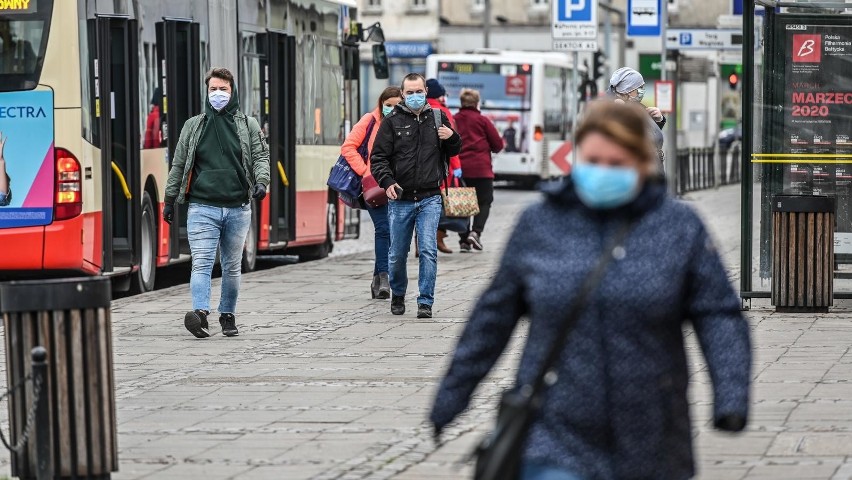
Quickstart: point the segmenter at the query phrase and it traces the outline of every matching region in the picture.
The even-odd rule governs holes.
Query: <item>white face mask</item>
[[[230,93],[226,92],[222,90],[216,90],[208,93],[208,98],[211,105],[214,109],[218,111],[225,107],[228,104],[231,97]]]

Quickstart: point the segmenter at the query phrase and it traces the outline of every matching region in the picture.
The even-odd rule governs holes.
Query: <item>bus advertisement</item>
[[[349,127],[360,118],[358,39],[349,32],[358,15],[355,0],[271,0],[267,2],[237,2],[233,0],[129,0],[115,3],[92,0],[34,0],[8,3],[0,11],[0,247],[0,279],[104,274],[115,279],[116,289],[152,290],[158,267],[190,260],[185,205],[179,207],[171,227],[162,218],[166,179],[183,123],[203,111],[204,74],[214,65],[233,70],[242,111],[260,121],[270,149],[272,179],[267,198],[252,205],[253,219],[244,253],[243,270],[254,270],[257,254],[272,251],[313,259],[327,256],[337,240],[359,236],[359,213],[344,206],[324,183]],[[232,15],[239,4],[239,19]]]
[[[517,181],[530,186],[541,180],[567,175],[571,169],[570,114],[573,91],[570,87],[571,72],[567,55],[556,53],[502,51],[466,54],[432,54],[427,61],[427,73],[430,78],[437,78],[447,92],[447,104],[450,109],[460,109],[460,92],[465,89],[475,89],[481,93],[481,112],[494,123],[504,140],[504,150],[494,156],[494,171],[497,179]]]

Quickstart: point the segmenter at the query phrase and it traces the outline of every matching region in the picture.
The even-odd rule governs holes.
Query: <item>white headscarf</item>
[[[627,94],[637,89],[645,84],[644,80],[641,74],[632,68],[626,67],[622,67],[613,73],[610,80],[610,86],[614,88],[617,93],[622,94]]]

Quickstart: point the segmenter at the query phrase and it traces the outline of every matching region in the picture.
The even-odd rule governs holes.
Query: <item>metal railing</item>
[[[738,183],[741,179],[740,158],[740,146],[738,141],[727,148],[718,150],[712,147],[682,149],[678,150],[676,159],[678,167],[677,186],[677,194],[682,195],[686,193]]]

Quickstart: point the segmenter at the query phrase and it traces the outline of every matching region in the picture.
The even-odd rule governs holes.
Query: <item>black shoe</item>
[[[459,242],[460,248],[460,252],[463,253],[471,253],[472,251],[471,245],[469,243],[462,241]]]
[[[418,304],[417,318],[432,318],[432,308],[430,305],[422,304]]]
[[[185,328],[197,338],[206,338],[210,336],[209,331],[209,327],[207,317],[210,313],[201,309],[188,312],[185,316]]]
[[[222,333],[226,336],[230,337],[237,336],[239,333],[235,323],[235,315],[228,313],[222,313],[220,316],[219,321],[222,328]]]
[[[386,299],[390,298],[391,294],[391,289],[389,283],[389,275],[387,272],[379,273],[379,285],[377,297],[379,299]]]
[[[480,238],[479,234],[476,232],[470,232],[467,239],[467,243],[474,249],[481,251],[483,248]]]
[[[405,313],[404,296],[400,296],[392,295],[391,308],[391,313],[394,315],[402,315]]]

